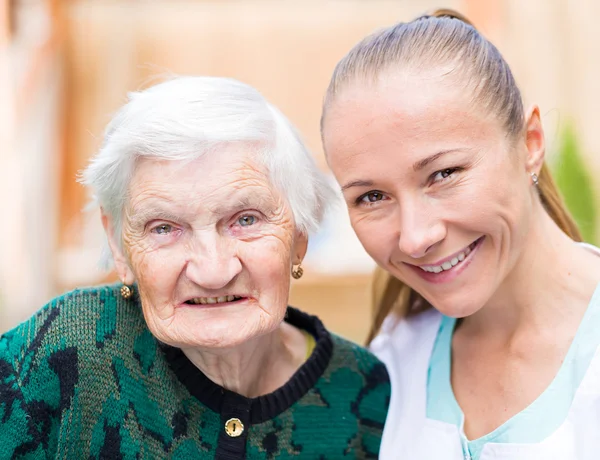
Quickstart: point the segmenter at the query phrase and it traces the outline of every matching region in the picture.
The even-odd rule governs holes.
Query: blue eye
[[[372,203],[380,201],[382,201],[384,197],[382,193],[377,191],[371,191],[359,197],[358,201],[364,203]]]
[[[162,224],[158,226],[157,226],[152,229],[152,233],[153,232],[160,235],[166,235],[172,232],[173,231],[173,227],[171,225],[167,224]]]
[[[252,225],[256,223],[256,217],[251,215],[244,215],[246,216],[241,216],[238,220],[239,225],[243,227],[251,226]]]

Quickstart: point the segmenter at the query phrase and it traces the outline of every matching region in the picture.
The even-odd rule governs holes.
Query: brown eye
[[[437,172],[432,175],[432,182],[439,182],[444,180],[448,178],[454,174],[460,169],[458,168],[446,168],[448,169],[444,169]]]
[[[363,202],[371,203],[375,202],[380,201],[384,198],[382,193],[377,191],[372,191],[374,192],[369,192],[361,197],[359,200]]]

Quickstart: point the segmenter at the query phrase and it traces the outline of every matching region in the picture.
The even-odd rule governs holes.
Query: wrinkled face
[[[530,181],[525,164],[526,144],[509,140],[500,123],[475,107],[455,88],[440,77],[420,78],[402,75],[387,75],[371,85],[355,83],[344,89],[327,110],[324,122],[324,145],[330,166],[343,190],[354,230],[367,251],[379,265],[416,290],[441,312],[450,316],[463,317],[474,313],[484,306],[508,276],[524,248],[532,203]]]
[[[129,198],[124,217],[123,232],[124,255],[120,253],[113,240],[111,244],[117,269],[126,281],[137,281],[145,318],[152,333],[161,341],[177,347],[231,347],[276,329],[284,318],[288,299],[291,263],[299,263],[306,250],[306,238],[296,231],[292,214],[281,194],[271,186],[264,168],[249,155],[247,148],[241,145],[229,145],[192,162],[162,161],[146,159],[139,160],[129,187]]]

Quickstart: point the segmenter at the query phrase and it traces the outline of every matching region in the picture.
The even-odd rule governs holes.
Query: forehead
[[[139,158],[129,185],[129,195],[133,202],[165,199],[174,203],[191,204],[188,200],[200,198],[204,200],[219,199],[238,199],[250,195],[271,196],[273,192],[265,166],[258,160],[256,152],[252,147],[239,144],[222,145],[192,160],[160,160],[153,158]]]
[[[343,151],[345,160],[350,153],[372,153],[386,147],[418,152],[449,148],[449,143],[471,143],[504,134],[498,122],[471,102],[472,91],[453,78],[436,75],[415,75],[397,72],[384,74],[374,83],[356,82],[343,89],[328,109],[324,126],[324,138],[325,148],[330,160],[335,162]]]

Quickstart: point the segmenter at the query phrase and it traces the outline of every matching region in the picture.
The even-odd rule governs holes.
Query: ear
[[[114,223],[112,218],[105,213],[104,209],[101,209],[101,218],[112,254],[116,272],[123,284],[130,285],[135,282],[135,277],[133,272],[130,267],[126,257],[116,236],[114,230]]]
[[[292,263],[295,265],[299,265],[305,257],[307,251],[308,241],[308,236],[304,233],[296,230],[296,233],[292,250]]]
[[[539,175],[545,158],[545,138],[538,105],[534,105],[527,110],[525,114],[525,140],[527,152],[526,162],[525,164],[527,173]]]

